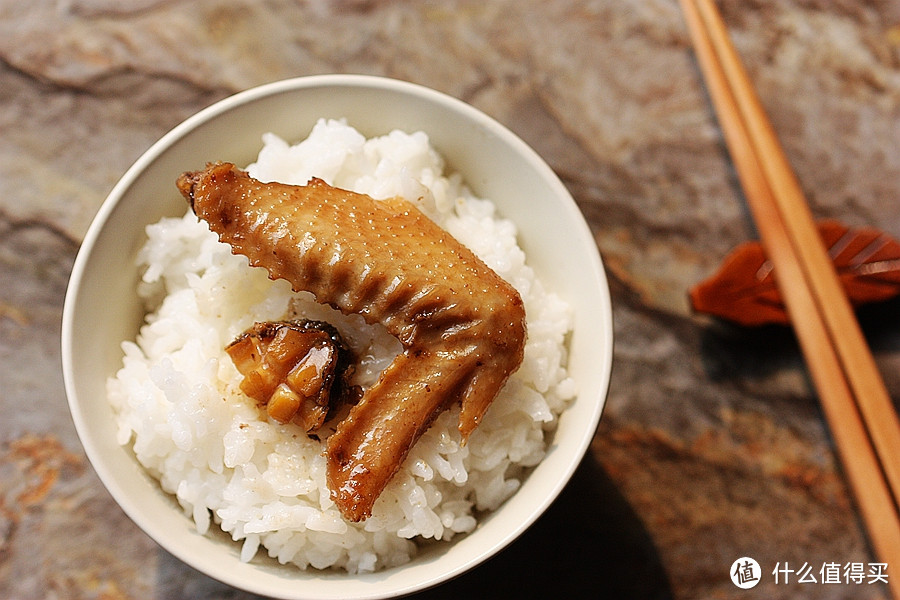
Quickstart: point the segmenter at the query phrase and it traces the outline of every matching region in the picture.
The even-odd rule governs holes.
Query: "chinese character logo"
[[[790,584],[793,576],[796,583],[805,584],[852,584],[859,585],[863,584],[888,583],[887,563],[872,563],[850,562],[843,564],[836,562],[823,562],[816,578],[813,565],[807,562],[795,570],[788,562],[783,563],[777,562],[772,572],[775,584]],[[868,565],[868,573],[865,569]]]
[[[747,557],[743,557],[736,560],[732,565],[730,571],[730,575],[733,583],[738,587],[742,589],[751,589],[759,583],[761,574],[761,567],[754,559]]]

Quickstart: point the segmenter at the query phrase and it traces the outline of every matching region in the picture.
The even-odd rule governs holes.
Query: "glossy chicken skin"
[[[407,201],[400,199],[380,200],[332,187],[317,178],[302,186],[260,182],[228,163],[215,163],[201,171],[184,173],[177,185],[194,210],[237,253],[247,256],[253,265],[266,268],[271,278],[284,278],[297,290],[311,291],[317,299],[347,313],[360,313],[369,323],[381,323],[402,342],[403,350],[326,441],[327,477],[333,500],[347,519],[358,521],[370,517],[373,504],[416,442],[439,414],[456,402],[462,402],[458,427],[465,442],[503,385],[521,363],[526,336],[524,308],[519,294],[476,256]]]

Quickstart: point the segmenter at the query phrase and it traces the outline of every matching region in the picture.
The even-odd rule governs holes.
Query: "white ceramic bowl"
[[[218,102],[185,121],[157,142],[130,168],[109,195],[89,229],[74,266],[65,303],[62,328],[62,354],[65,383],[73,419],[86,452],[101,480],[129,517],[165,549],[198,570],[235,587],[272,597],[306,599],[351,599],[395,597],[430,587],[467,571],[507,546],[541,515],[566,484],[588,448],[597,427],[606,396],[612,360],[612,323],[609,293],[601,261],[589,229],[567,190],[540,157],[506,128],[465,103],[426,88],[390,79],[347,75],[326,75],[287,80],[255,88]],[[105,396],[105,381],[121,367],[121,342],[135,337],[144,315],[136,291],[138,275],[134,256],[145,238],[144,227],[164,217],[184,214],[185,204],[173,183],[180,172],[212,160],[227,160],[243,166],[257,157],[263,133],[272,131],[289,140],[303,139],[319,117],[344,118],[368,137],[395,130],[424,130],[451,170],[460,172],[477,196],[491,198],[503,215],[516,223],[528,260],[547,285],[571,302],[575,316],[569,367],[579,389],[577,400],[562,416],[547,456],[503,507],[483,518],[475,532],[446,544],[433,546],[405,566],[365,575],[300,570],[261,558],[242,564],[239,545],[223,534],[200,536],[178,506],[139,465],[130,450],[116,444],[114,418]]]

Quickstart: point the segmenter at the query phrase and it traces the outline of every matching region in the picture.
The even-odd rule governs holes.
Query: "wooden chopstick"
[[[900,566],[900,517],[897,510],[900,499],[900,421],[822,240],[801,189],[730,40],[724,24],[712,0],[681,0],[696,52],[762,242],[775,271],[776,279],[843,463],[844,469],[866,524],[875,553],[888,564]],[[900,580],[890,579],[894,596],[900,598]]]

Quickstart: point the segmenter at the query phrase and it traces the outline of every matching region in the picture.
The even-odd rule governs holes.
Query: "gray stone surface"
[[[734,588],[726,571],[734,559],[748,554],[770,569],[776,564],[873,562],[864,533],[792,335],[781,328],[746,331],[691,314],[686,290],[713,272],[729,249],[755,235],[697,68],[675,0],[398,2],[385,0],[229,1],[0,0],[0,565],[0,597],[25,600],[41,598],[249,598],[190,569],[157,547],[118,508],[91,471],[69,419],[59,364],[59,324],[66,283],[78,245],[105,195],[133,161],[167,130],[204,106],[239,90],[285,77],[330,72],[379,74],[414,81],[464,99],[498,119],[529,142],[559,173],[587,216],[611,279],[615,313],[615,366],[608,404],[588,460],[558,503],[527,536],[493,562],[422,597],[508,597],[524,590],[581,597],[652,598],[883,598],[884,586],[776,585],[770,578],[750,593]],[[727,1],[719,5],[817,217],[875,226],[900,239],[900,4],[886,0],[750,2]],[[900,302],[862,310],[861,321],[893,397],[900,395]]]

